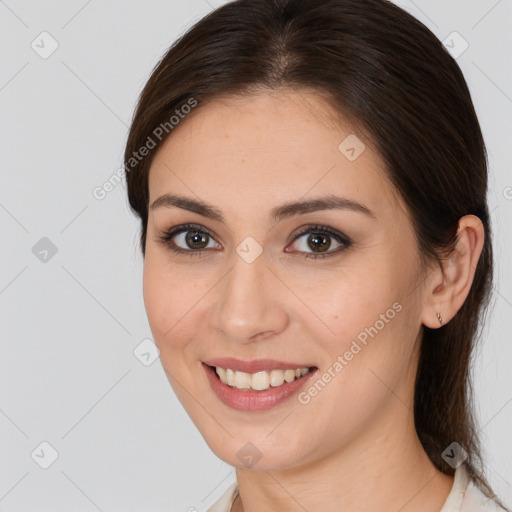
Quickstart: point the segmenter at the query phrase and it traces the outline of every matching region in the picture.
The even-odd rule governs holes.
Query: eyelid
[[[313,232],[313,233],[317,232],[329,234],[331,236],[341,243],[348,245],[353,244],[349,237],[338,231],[326,225],[316,224],[309,224],[298,229],[300,230],[293,235],[292,236],[292,242],[296,240],[302,236],[307,233]]]

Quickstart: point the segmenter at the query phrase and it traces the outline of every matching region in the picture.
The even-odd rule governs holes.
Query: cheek
[[[143,271],[143,293],[146,312],[151,329],[157,345],[161,345],[172,340],[172,346],[178,345],[183,328],[186,324],[187,314],[192,312],[191,308],[198,299],[194,300],[197,293],[192,282],[187,282],[186,277],[178,271],[172,271],[168,262],[164,262],[150,254],[147,254]]]
[[[325,320],[325,324],[329,327],[330,335],[326,338],[332,340],[330,344],[337,353],[349,350],[352,340],[358,339],[363,343],[375,330],[372,326],[376,326],[378,333],[389,331],[389,326],[397,315],[397,310],[401,306],[392,306],[399,300],[399,292],[389,273],[361,262],[356,266],[355,264],[338,275],[318,281],[316,291],[312,289],[308,293],[308,302],[312,304],[318,316]]]
[[[360,399],[375,396],[376,388],[384,387],[380,379],[393,386],[409,367],[419,326],[417,321],[418,305],[416,294],[411,292],[411,283],[415,269],[388,257],[380,259],[379,265],[361,260],[335,282],[322,282],[324,294],[316,293],[312,302],[329,329],[326,337],[319,336],[328,356],[324,364],[336,376],[333,388],[342,387],[344,398]]]
[[[349,316],[339,314],[338,337],[326,346],[328,354],[320,373],[301,397],[301,405],[310,417],[318,419],[314,443],[324,444],[323,439],[339,440],[342,431],[344,442],[348,442],[354,437],[379,414],[393,398],[394,392],[404,404],[408,397],[407,387],[403,387],[403,383],[408,382],[408,375],[411,368],[414,343],[405,305],[399,300],[392,302],[386,296],[374,297],[374,301],[371,305],[361,298],[358,304],[367,308],[357,309],[357,315]]]
[[[165,314],[166,304],[169,299],[167,286],[161,286],[164,284],[159,277],[159,273],[150,255],[148,253],[144,262],[143,277],[143,295],[146,312],[151,329],[157,344],[161,341],[162,335],[172,326]]]
[[[362,348],[371,345],[387,346],[388,350],[396,350],[400,344],[410,345],[415,338],[413,330],[419,327],[415,324],[418,305],[418,290],[415,286],[418,271],[415,253],[406,241],[397,240],[391,245],[395,250],[386,250],[387,245],[382,242],[376,250],[367,251],[350,261],[350,265],[345,269],[343,275],[336,281],[336,285],[324,283],[326,292],[323,298],[318,295],[325,313],[330,321],[337,338],[341,343],[336,343],[337,354],[341,350],[350,350],[353,342],[357,341]]]

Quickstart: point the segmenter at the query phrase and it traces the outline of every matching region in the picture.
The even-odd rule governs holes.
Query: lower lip
[[[291,382],[286,382],[278,387],[270,387],[266,390],[262,391],[240,390],[223,383],[217,375],[215,369],[203,363],[202,363],[211,386],[214,391],[222,402],[231,408],[242,411],[263,411],[268,410],[282,403],[298,393],[311,376],[316,373],[317,369],[311,370],[304,376]]]

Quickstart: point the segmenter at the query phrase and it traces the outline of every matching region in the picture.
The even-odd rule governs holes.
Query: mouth
[[[207,365],[215,374],[216,378],[224,384],[236,389],[260,392],[267,390],[272,387],[279,387],[303,378],[309,373],[317,369],[317,366],[299,366],[295,368],[264,370],[250,373],[214,365]]]
[[[296,394],[318,371],[318,367],[295,365],[296,369],[288,368],[275,368],[249,373],[238,370],[234,370],[224,363],[226,367],[208,364],[201,362],[211,387],[219,399],[226,405],[233,409],[243,411],[263,411],[277,406]]]

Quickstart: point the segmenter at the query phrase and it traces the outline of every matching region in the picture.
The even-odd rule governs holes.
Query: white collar
[[[463,512],[467,511],[476,512],[480,510],[498,511],[499,509],[494,505],[481,493],[479,489],[472,485],[470,476],[465,464],[463,463],[456,469],[452,488],[440,512]],[[238,493],[238,487],[236,479],[228,488],[221,497],[207,512],[230,512],[233,503]],[[477,502],[481,505],[486,505],[492,508],[484,508],[476,507]]]

